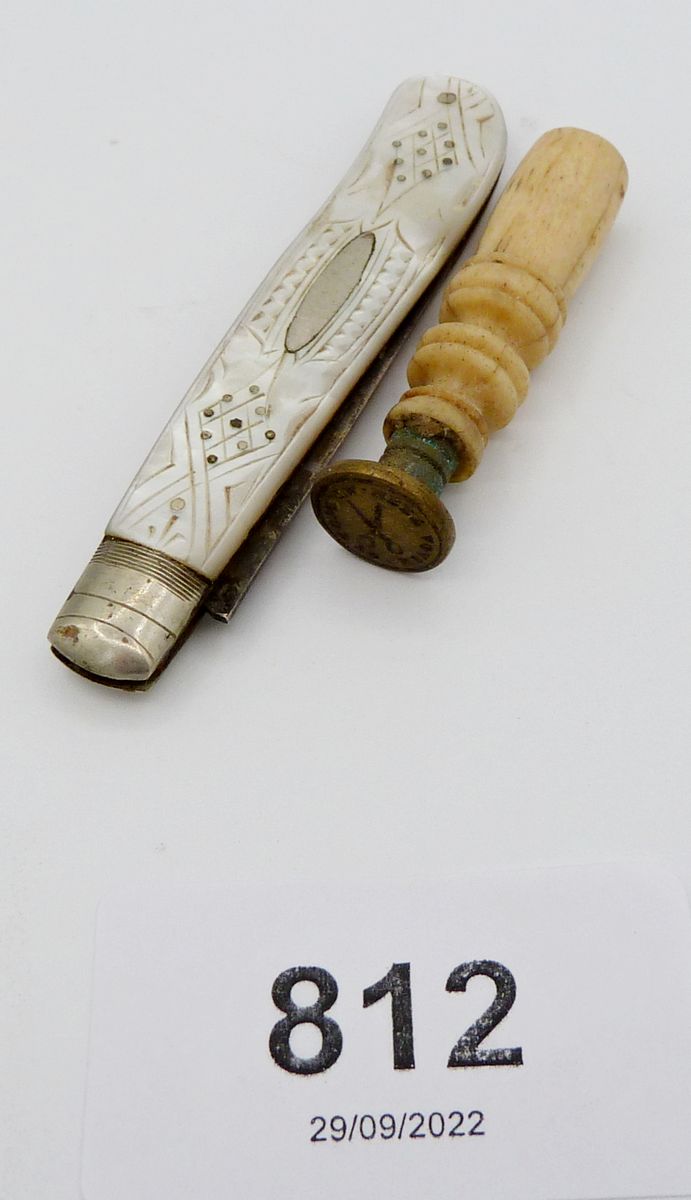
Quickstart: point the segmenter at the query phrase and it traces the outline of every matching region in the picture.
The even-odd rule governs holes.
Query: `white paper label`
[[[461,1199],[556,1200],[680,1196],[691,1192],[691,920],[683,889],[674,878],[649,867],[595,867],[469,874],[447,883],[137,891],[110,897],[100,911],[85,1131],[83,1184],[86,1200],[274,1200]]]

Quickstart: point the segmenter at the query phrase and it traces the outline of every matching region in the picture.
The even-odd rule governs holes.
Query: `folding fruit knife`
[[[170,419],[109,522],[102,541],[50,628],[51,648],[68,666],[100,682],[121,687],[145,687],[159,674],[203,611],[227,621],[285,526],[308,493],[312,479],[337,450],[403,340],[415,306],[467,232],[488,199],[503,164],[506,138],[502,114],[493,96],[474,84],[447,76],[410,79],[396,89],[372,135],[344,179],[296,241],[284,253],[224,337]]]

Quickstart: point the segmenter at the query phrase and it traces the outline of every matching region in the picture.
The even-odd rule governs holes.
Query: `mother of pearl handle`
[[[396,90],[368,142],[341,184],[277,263],[232,326],[175,411],[108,524],[105,537],[48,633],[53,649],[71,666],[103,682],[130,686],[148,681],[159,671],[189,629],[211,587],[334,414],[457,245],[488,198],[503,163],[506,133],[500,110],[487,91],[459,79],[444,76],[410,79]]]

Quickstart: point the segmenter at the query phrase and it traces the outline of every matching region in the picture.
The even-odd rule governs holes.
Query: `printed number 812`
[[[343,1047],[343,1035],[340,1027],[334,1019],[325,1015],[338,999],[338,986],[334,977],[322,967],[295,966],[284,971],[273,982],[272,995],[275,1005],[285,1015],[271,1030],[269,1045],[271,1056],[279,1067],[292,1074],[309,1075],[324,1072],[337,1062]],[[522,1048],[482,1049],[479,1045],[510,1011],[516,996],[516,985],[512,973],[500,963],[488,959],[462,963],[452,971],[446,983],[447,992],[464,992],[470,979],[476,976],[486,976],[494,982],[497,993],[488,1008],[461,1036],[452,1049],[447,1064],[448,1068],[491,1066],[519,1066],[523,1064]],[[368,1008],[389,994],[391,998],[393,1066],[397,1070],[415,1069],[412,993],[409,963],[394,963],[386,976],[363,991],[363,1007]],[[290,1047],[290,1035],[296,1027],[304,1024],[314,1025],[319,1031],[322,1041],[319,1051],[310,1058],[297,1056]],[[317,999],[310,1005],[297,1005],[292,998],[292,989],[301,982],[312,982],[318,989]]]

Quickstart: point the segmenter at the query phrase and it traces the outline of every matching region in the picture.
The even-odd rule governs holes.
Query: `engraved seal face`
[[[312,504],[318,520],[331,536],[350,552],[376,565],[399,571],[423,571],[435,567],[447,556],[454,542],[455,533],[452,519],[443,504],[429,488],[404,472],[370,462],[346,461],[334,465],[321,475],[313,487]]]

